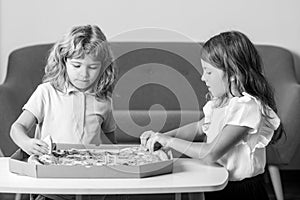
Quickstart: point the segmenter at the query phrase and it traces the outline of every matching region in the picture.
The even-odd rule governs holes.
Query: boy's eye
[[[74,62],[70,62],[70,63],[74,68],[78,68],[82,65],[80,63]]]
[[[92,65],[88,68],[92,69],[96,69],[100,66],[96,65]]]

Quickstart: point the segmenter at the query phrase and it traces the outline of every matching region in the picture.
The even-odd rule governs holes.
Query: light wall
[[[181,37],[163,36],[151,37],[151,34],[135,34],[134,37],[117,37],[129,31],[149,27],[154,27],[167,30],[171,30],[195,41],[206,41],[210,36],[223,31],[235,29],[246,33],[253,42],[259,44],[266,44],[277,45],[291,50],[294,54],[296,58],[296,62],[299,63],[300,47],[300,25],[299,21],[300,17],[300,0],[228,0],[224,1],[220,0],[186,0],[109,0],[105,1],[97,0],[28,0],[24,1],[20,0],[0,0],[0,82],[3,82],[6,73],[7,59],[10,52],[15,49],[21,47],[34,44],[54,42],[62,36],[72,25],[87,24],[96,24],[100,26],[111,41],[117,40],[138,41],[145,40],[150,41],[157,40],[182,41]],[[298,74],[300,75],[300,67],[298,66]]]

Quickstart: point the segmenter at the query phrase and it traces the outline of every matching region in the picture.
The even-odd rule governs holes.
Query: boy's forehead
[[[91,62],[96,63],[101,62],[101,60],[99,56],[97,56],[86,54],[88,55],[83,56],[85,57],[74,58],[70,58],[71,61],[76,62]]]

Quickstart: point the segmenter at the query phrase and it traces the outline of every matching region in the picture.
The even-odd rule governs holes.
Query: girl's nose
[[[205,82],[204,72],[201,77],[201,80]]]

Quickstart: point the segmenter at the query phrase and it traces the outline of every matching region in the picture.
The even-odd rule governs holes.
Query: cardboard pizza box
[[[136,166],[116,165],[94,166],[85,166],[77,165],[73,166],[61,165],[39,165],[27,162],[29,155],[20,149],[19,149],[9,158],[9,170],[14,173],[27,176],[39,178],[140,178],[153,176],[160,175],[168,173],[172,173],[173,169],[173,161],[172,159],[164,161],[147,164]],[[56,144],[56,149],[69,149],[73,148],[80,149],[103,149],[112,151],[127,147],[136,146],[138,145],[102,145],[98,146],[92,145],[68,144]]]

